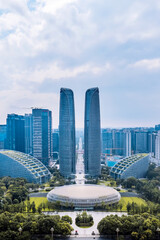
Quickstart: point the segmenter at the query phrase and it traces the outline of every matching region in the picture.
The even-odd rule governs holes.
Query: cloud
[[[138,61],[131,65],[129,66],[135,68],[140,68],[150,70],[160,70],[160,58],[155,58],[157,59],[145,59]]]
[[[1,122],[4,122],[7,112],[11,112],[11,107],[16,112],[21,112],[12,106],[14,102],[20,110],[22,103],[26,107],[40,104],[52,109],[56,109],[54,113],[57,125],[58,127],[58,100],[59,88],[62,86],[73,88],[80,111],[76,110],[78,124],[83,123],[83,111],[82,106],[84,102],[84,93],[87,88],[95,86],[99,86],[101,94],[102,104],[102,122],[106,125],[116,124],[115,119],[119,119],[119,124],[136,122],[136,118],[133,119],[133,111],[137,117],[141,111],[144,116],[144,125],[146,121],[147,111],[147,107],[139,106],[140,96],[144,96],[146,104],[150,107],[150,122],[152,125],[151,115],[156,119],[160,119],[159,106],[155,105],[154,101],[159,102],[158,88],[160,90],[159,78],[160,58],[159,60],[160,43],[159,45],[160,31],[159,25],[160,19],[160,5],[157,0],[153,0],[152,3],[148,0],[142,2],[137,0],[133,1],[123,0],[121,2],[106,0],[87,0],[83,1],[79,0],[9,0],[0,2],[0,67],[0,82]],[[149,95],[150,101],[146,100]],[[126,114],[125,109],[127,109],[128,115]],[[157,110],[157,117],[154,115]],[[154,97],[156,91],[156,99]],[[108,123],[106,119],[110,119]]]

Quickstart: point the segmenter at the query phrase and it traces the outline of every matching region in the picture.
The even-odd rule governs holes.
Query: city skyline
[[[9,0],[6,4],[3,0],[0,4],[0,21],[1,25],[0,36],[0,49],[1,53],[0,62],[1,67],[0,74],[0,105],[1,109],[0,120],[0,124],[4,124],[8,114],[14,113],[20,115],[31,112],[30,107],[41,107],[46,109],[50,109],[53,113],[53,128],[58,128],[59,104],[59,90],[61,87],[70,88],[75,92],[75,102],[76,128],[82,128],[84,123],[84,118],[83,114],[85,89],[96,87],[100,88],[101,119],[102,127],[110,127],[117,128],[124,127],[153,126],[159,123],[160,115],[159,107],[160,97],[159,93],[160,89],[160,83],[159,79],[160,71],[160,58],[159,53],[160,45],[159,41],[160,33],[159,25],[160,17],[160,3],[155,0],[151,2],[148,0],[141,2],[137,0],[133,2],[125,0],[122,2],[87,0],[83,3],[79,0],[53,0],[31,0],[25,1],[17,0],[13,2]]]

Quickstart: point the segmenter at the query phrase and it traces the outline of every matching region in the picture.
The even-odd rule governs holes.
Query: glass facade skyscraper
[[[15,151],[25,152],[25,130],[24,126],[25,122],[24,120],[24,116],[15,114],[8,114],[7,117],[7,148],[11,150],[17,150]]]
[[[99,176],[100,174],[100,165],[101,145],[101,140],[100,119],[100,114],[99,93],[99,89],[97,88],[91,88],[86,91],[85,100],[85,117],[84,138],[84,158],[85,170],[85,174],[89,174],[91,176]]]
[[[6,137],[7,133],[7,126],[5,125],[0,125],[0,149],[6,149],[7,145],[6,147],[6,139],[7,135]]]
[[[33,153],[33,118],[32,114],[25,114],[25,153],[32,155]]]
[[[60,107],[59,128],[59,150],[60,168],[60,172],[63,176],[68,177],[72,176],[71,175],[71,174],[75,174],[76,154],[75,139],[75,118],[74,101],[74,97],[73,92],[71,89],[61,88],[60,93]]]
[[[33,121],[33,155],[36,159],[37,158],[42,161],[43,164],[48,165],[49,161],[50,157],[51,159],[52,147],[52,112],[47,109],[38,109],[34,108],[36,109],[32,109]]]

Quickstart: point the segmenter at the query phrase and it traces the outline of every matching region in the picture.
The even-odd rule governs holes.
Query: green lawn
[[[30,203],[35,202],[36,208],[42,203],[47,203],[48,201],[46,197],[30,197]],[[27,201],[24,202],[27,203]],[[48,209],[45,210],[48,211]]]
[[[123,189],[121,190],[119,191],[121,192],[126,192],[128,191]]]
[[[109,186],[114,187],[116,187],[116,181],[113,181],[112,179],[112,181],[99,180],[98,184],[101,185]],[[111,181],[113,183],[113,184],[112,186]]]
[[[128,201],[130,203],[134,202],[139,205],[143,205],[141,204],[146,205],[147,205],[146,201],[141,198],[135,197],[121,197],[121,201],[120,199],[119,203],[122,203],[123,206],[122,211],[127,211],[127,207]]]
[[[130,203],[134,202],[139,205],[147,205],[146,201],[140,198],[136,197],[121,197],[120,201],[119,202],[120,204],[121,202],[123,206],[121,211],[127,211],[127,206],[128,202]],[[31,204],[34,200],[36,207],[36,208],[42,203],[47,203],[48,201],[46,197],[30,197],[30,202]],[[46,207],[45,211],[49,211]],[[24,202],[27,204],[27,201]]]

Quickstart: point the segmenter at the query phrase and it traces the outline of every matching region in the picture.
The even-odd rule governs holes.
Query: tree
[[[131,235],[132,239],[135,240],[139,240],[139,236],[138,232],[132,232]]]
[[[130,212],[132,207],[130,203],[128,201],[127,207],[127,211],[129,215],[129,211]]]
[[[61,220],[64,221],[68,222],[68,223],[72,224],[72,218],[67,215],[63,216],[62,216]]]
[[[36,206],[34,200],[31,205],[31,209],[34,214],[36,211]]]

